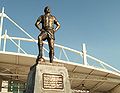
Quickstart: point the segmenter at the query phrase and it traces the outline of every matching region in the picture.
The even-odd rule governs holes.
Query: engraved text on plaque
[[[46,89],[63,89],[63,76],[59,74],[53,74],[43,73],[43,88]]]

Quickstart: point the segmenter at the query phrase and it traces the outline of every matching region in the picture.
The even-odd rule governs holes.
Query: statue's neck
[[[48,16],[51,14],[49,13],[44,14]]]

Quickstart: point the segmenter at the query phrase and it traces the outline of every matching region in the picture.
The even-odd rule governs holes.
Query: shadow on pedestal
[[[27,79],[27,83],[26,88],[23,93],[34,93],[34,91],[35,79],[36,67],[38,63],[37,59],[36,61],[36,65],[35,63],[34,65],[30,67],[30,71],[29,71]]]

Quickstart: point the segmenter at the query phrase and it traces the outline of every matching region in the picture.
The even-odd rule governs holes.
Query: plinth
[[[29,80],[27,81],[28,83],[26,84],[29,84],[29,82],[34,82],[31,84],[33,85],[26,85],[30,87],[32,88],[27,88],[32,90],[28,92],[27,91],[26,89],[26,93],[72,93],[71,91],[69,79],[68,75],[68,71],[67,70],[64,66],[64,65],[57,63],[50,63],[42,62],[38,62],[38,64],[34,65],[34,67],[30,70],[31,74],[30,76],[30,72],[28,78]],[[30,79],[29,78],[29,77],[33,77]],[[33,68],[33,72],[32,70]],[[33,81],[30,81],[31,80]]]

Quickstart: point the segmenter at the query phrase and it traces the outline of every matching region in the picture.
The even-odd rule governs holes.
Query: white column
[[[18,49],[18,53],[20,53],[20,43],[21,43],[19,39],[18,42],[18,47],[19,45]]]
[[[0,26],[0,50],[1,48],[1,39],[3,27],[3,23],[4,13],[4,6],[2,9],[1,19]]]
[[[86,50],[86,46],[83,42],[82,48],[83,58],[83,64],[86,65],[87,65],[87,59],[86,55],[87,51]]]
[[[7,30],[5,30],[4,41],[3,49],[4,53],[6,49],[6,42],[7,34]]]

